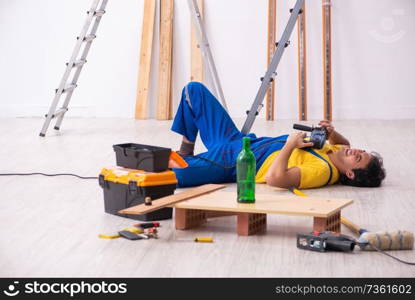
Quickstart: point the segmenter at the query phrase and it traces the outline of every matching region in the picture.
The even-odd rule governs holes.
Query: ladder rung
[[[96,35],[92,34],[88,34],[90,35],[85,36],[83,40],[84,41],[89,42],[96,38]]]
[[[72,91],[78,86],[75,84],[70,84],[66,86],[62,91],[62,93],[66,93],[67,92]],[[55,93],[59,92],[58,91],[58,89],[55,89]]]
[[[104,10],[97,10],[93,12],[93,15],[97,17],[100,17],[104,15],[106,11]],[[86,12],[89,14],[92,12],[90,11]]]
[[[83,65],[88,61],[84,59],[80,59],[76,61],[75,61],[72,66],[74,69],[74,67],[78,67]],[[69,63],[66,63],[67,67]]]
[[[83,38],[83,41],[89,42],[96,38],[96,35],[92,34],[90,34],[86,36]],[[76,38],[79,39],[79,37]]]
[[[57,110],[52,116],[52,118],[58,117],[59,116],[67,112],[68,110],[68,108],[61,108]],[[48,117],[48,114],[46,114],[45,117]]]

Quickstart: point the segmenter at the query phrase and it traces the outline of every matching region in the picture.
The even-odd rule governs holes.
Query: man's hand
[[[328,140],[334,131],[335,131],[333,126],[330,121],[326,120],[322,120],[317,124],[320,126],[326,129],[327,133],[327,138]]]
[[[292,134],[291,134],[287,140],[286,145],[287,146],[293,148],[297,148],[312,147],[314,143],[310,142],[304,142],[304,138],[306,137],[306,133],[302,132],[297,132]]]
[[[326,129],[327,133],[327,139],[329,142],[329,143],[333,145],[338,144],[349,146],[350,146],[350,144],[348,140],[335,130],[333,125],[332,125],[330,121],[326,120],[321,120],[318,125]]]

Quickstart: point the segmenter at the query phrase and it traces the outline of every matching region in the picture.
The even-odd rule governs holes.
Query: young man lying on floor
[[[378,187],[385,176],[382,159],[376,152],[368,153],[363,150],[351,149],[349,141],[336,131],[329,121],[320,121],[319,125],[326,128],[328,133],[328,141],[322,149],[301,148],[312,146],[312,143],[304,142],[305,133],[297,133],[275,137],[257,137],[252,133],[245,135],[238,130],[228,114],[217,100],[203,84],[191,81],[183,90],[181,100],[171,129],[183,136],[182,144],[179,152],[189,165],[185,168],[175,168],[171,165],[177,177],[180,187],[186,187],[212,183],[236,182],[236,158],[242,148],[242,138],[247,135],[251,140],[251,148],[256,158],[256,182],[283,188],[315,188],[339,182],[346,185],[365,187]],[[193,150],[196,137],[198,133],[208,151],[194,156]]]

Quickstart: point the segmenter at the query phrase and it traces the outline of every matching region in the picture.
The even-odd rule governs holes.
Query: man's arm
[[[313,143],[305,143],[303,138],[307,135],[301,132],[290,135],[286,143],[277,156],[274,160],[272,164],[266,174],[265,178],[267,185],[283,188],[298,187],[300,184],[301,175],[301,171],[298,167],[293,167],[288,169],[288,161],[292,153],[295,148],[300,148],[313,146]]]
[[[350,146],[350,142],[343,136],[335,130],[330,121],[325,120],[321,120],[318,125],[323,127],[327,130],[328,136],[328,140],[330,144],[334,145],[338,144],[343,145]]]

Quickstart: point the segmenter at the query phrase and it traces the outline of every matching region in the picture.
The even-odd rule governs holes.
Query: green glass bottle
[[[256,164],[256,159],[250,147],[250,139],[247,137],[243,137],[243,147],[237,158],[236,166],[237,180],[237,201],[243,203],[255,203],[255,186]]]

